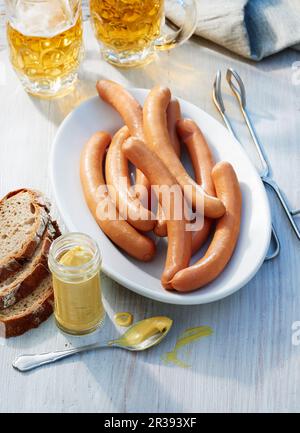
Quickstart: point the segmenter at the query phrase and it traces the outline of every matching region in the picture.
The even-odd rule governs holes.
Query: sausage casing
[[[142,261],[149,261],[155,256],[155,245],[153,241],[147,237],[142,235],[116,213],[116,218],[113,220],[107,218],[106,210],[107,206],[114,206],[107,192],[104,200],[99,202],[99,187],[104,186],[105,184],[102,167],[107,148],[111,141],[110,135],[104,132],[97,132],[89,139],[82,150],[80,164],[80,174],[84,195],[88,206],[95,219],[102,230],[113,242],[130,255],[135,258]]]
[[[160,200],[164,213],[167,219],[168,241],[168,249],[164,272],[161,279],[163,287],[170,289],[170,282],[173,277],[180,269],[184,269],[189,263],[191,255],[191,241],[192,239],[191,232],[186,230],[187,221],[184,214],[184,209],[181,209],[181,219],[174,219],[175,207],[175,203],[180,203],[180,206],[184,207],[184,201],[182,192],[175,179],[156,154],[149,149],[139,140],[134,138],[130,138],[123,144],[123,149],[125,154],[130,161],[144,173],[151,183],[151,185],[164,186],[171,188],[175,186],[175,195],[171,194],[170,205],[171,209],[168,209],[164,200]]]
[[[205,216],[213,218],[219,218],[224,215],[225,209],[224,205],[219,199],[208,194],[189,176],[176,154],[174,149],[170,141],[167,124],[167,120],[166,111],[171,99],[170,89],[159,86],[155,86],[150,92],[144,105],[143,114],[143,119],[145,138],[148,145],[161,159],[182,188],[185,189],[185,194],[190,203],[192,203],[195,209],[203,203]]]
[[[228,162],[221,162],[214,167],[212,175],[216,190],[217,195],[226,206],[226,213],[217,223],[215,233],[211,243],[204,257],[194,265],[178,272],[172,279],[171,284],[174,289],[180,292],[189,292],[201,288],[216,279],[226,267],[232,256],[237,243],[240,231],[242,203],[242,196],[239,183],[233,167]]]
[[[129,138],[130,134],[127,126],[123,126],[114,136],[107,152],[105,168],[106,182],[110,191],[111,196],[117,207],[121,215],[134,227],[138,230],[146,232],[153,230],[155,223],[155,216],[149,210],[142,206],[141,202],[132,190],[129,176],[128,161],[123,152],[122,148],[122,144]]]

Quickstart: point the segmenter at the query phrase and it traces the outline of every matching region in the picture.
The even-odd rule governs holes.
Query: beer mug
[[[77,78],[77,71],[83,55],[83,39],[81,0],[5,0],[8,15],[7,34],[11,62],[26,91],[31,94],[42,97],[51,97],[64,94],[73,85]]]
[[[190,38],[196,28],[197,20],[197,4],[196,0],[174,0],[170,1],[158,0],[90,0],[91,22],[97,39],[100,43],[102,52],[105,60],[117,66],[129,67],[136,66],[147,63],[152,60],[155,51],[173,48]],[[185,17],[182,27],[170,34],[163,34],[162,29],[165,20],[165,2],[167,7],[172,7],[176,6],[184,12]]]

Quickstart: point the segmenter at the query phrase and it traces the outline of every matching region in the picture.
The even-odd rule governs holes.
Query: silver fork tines
[[[268,177],[270,172],[269,165],[263,149],[258,139],[251,121],[246,108],[246,92],[244,84],[241,78],[236,71],[232,69],[228,69],[226,74],[226,78],[229,85],[233,93],[237,99],[239,103],[240,107],[242,113],[251,136],[256,148],[257,152],[259,156],[262,169],[260,172],[261,177]],[[236,81],[237,87],[235,84]]]
[[[224,102],[222,97],[221,86],[221,81],[222,77],[221,75],[221,71],[219,70],[216,75],[216,76],[213,87],[213,99],[216,106],[222,117],[225,124],[227,128],[234,137],[236,138],[236,136],[228,117],[227,118]]]
[[[265,185],[267,185],[272,188],[280,202],[297,237],[300,241],[300,231],[295,222],[293,217],[300,214],[300,209],[295,211],[291,211],[288,204],[276,182],[270,177],[271,169],[263,148],[257,137],[246,107],[246,92],[244,84],[240,76],[235,70],[231,68],[227,70],[226,77],[228,83],[234,95],[238,101],[242,113],[256,148],[262,168],[260,171],[261,178]],[[213,99],[217,108],[222,116],[227,127],[231,133],[235,136],[231,123],[225,113],[225,108],[222,96],[221,87],[221,72],[218,71],[214,84]],[[280,248],[278,237],[273,226],[272,233],[276,247],[273,253],[267,255],[266,260],[276,257],[279,254]]]
[[[221,83],[221,79],[222,77],[219,69],[214,80],[213,91],[213,100],[217,108],[220,113],[227,128],[234,138],[237,138],[230,121],[226,114],[226,111],[222,96]],[[271,252],[270,249],[265,259],[267,261],[271,260],[275,258],[279,255],[280,251],[280,242],[274,226],[272,224],[272,244],[274,245],[274,249]],[[242,87],[243,91],[241,95],[233,84],[232,85],[239,96],[240,105],[244,110],[246,106],[246,98],[244,84]]]

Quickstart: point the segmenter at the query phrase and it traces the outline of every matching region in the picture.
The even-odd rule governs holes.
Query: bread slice
[[[49,222],[48,226],[39,245],[36,250],[31,260],[26,262],[19,271],[15,273],[10,277],[0,284],[0,310],[6,308],[10,307],[23,298],[33,292],[43,279],[49,274],[48,265],[48,254],[52,241],[60,235],[60,232],[55,222]]]
[[[34,292],[11,307],[0,311],[0,336],[7,338],[21,335],[31,329],[36,328],[52,314],[54,301],[52,285],[52,278],[49,274],[39,285]]]
[[[2,282],[22,267],[24,260],[31,258],[40,242],[42,236],[45,231],[49,221],[49,206],[41,194],[36,191],[26,189],[22,189],[10,193],[0,201],[0,282]]]

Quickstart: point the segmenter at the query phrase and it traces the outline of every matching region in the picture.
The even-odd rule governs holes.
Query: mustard
[[[72,267],[78,267],[83,265],[87,263],[91,260],[93,256],[91,252],[87,251],[86,249],[81,246],[76,246],[71,249],[62,255],[63,256],[59,259],[59,263],[65,266]]]
[[[168,333],[172,325],[173,321],[167,317],[160,316],[143,320],[130,327],[128,331],[117,340],[116,340],[118,344],[126,346],[133,346],[138,345],[142,343],[146,340],[159,333],[165,334]]]
[[[134,319],[132,314],[128,312],[121,312],[116,314],[115,313],[114,319],[117,325],[123,327],[128,327],[133,324],[133,319]]]
[[[102,301],[100,279],[100,254],[97,246],[89,237],[79,234],[68,234],[55,241],[52,245],[49,256],[49,266],[52,272],[55,304],[54,312],[57,325],[65,332],[77,335],[81,335],[89,333],[98,328],[104,321],[105,312]]]
[[[166,363],[172,363],[182,368],[187,368],[191,366],[178,358],[178,353],[180,349],[204,337],[212,335],[213,331],[211,327],[205,326],[201,326],[199,327],[195,327],[186,329],[180,336],[177,341],[174,348],[172,352],[167,352],[163,357],[163,361]]]

